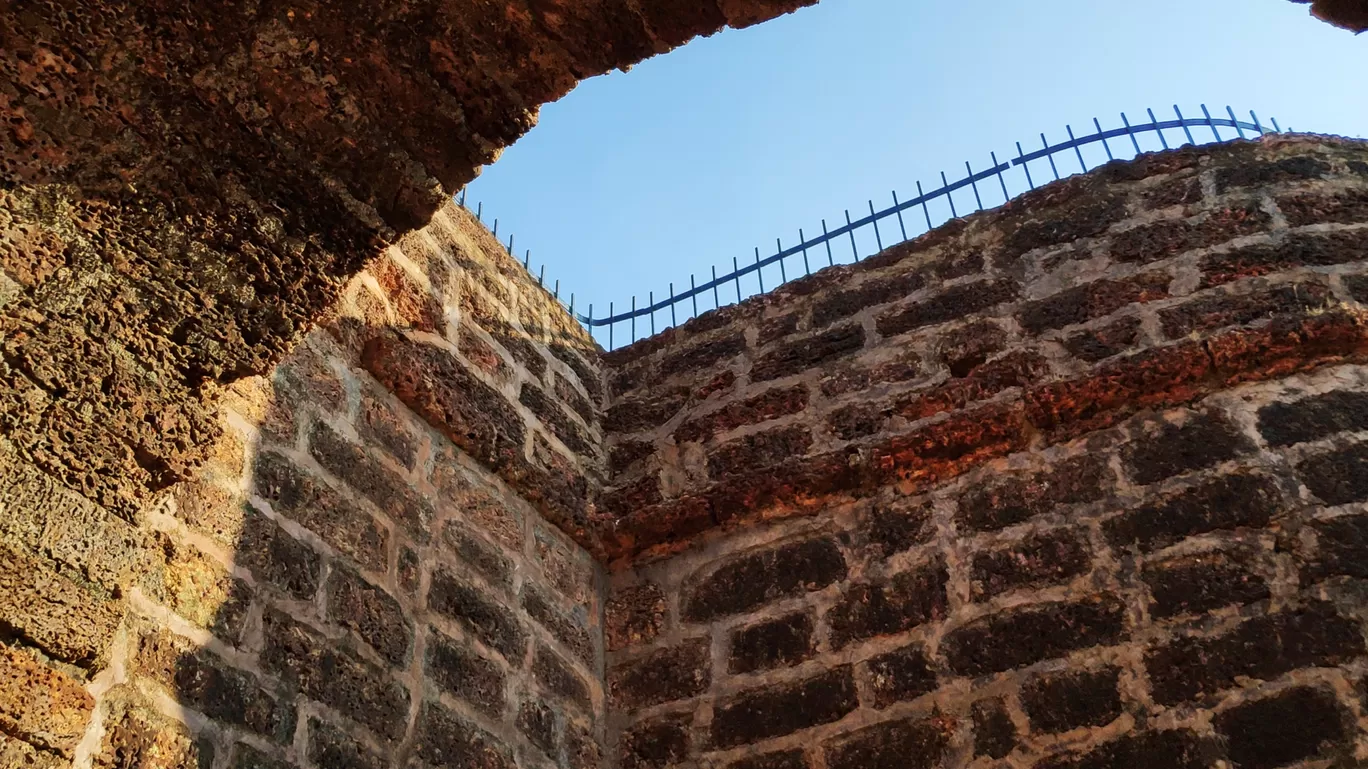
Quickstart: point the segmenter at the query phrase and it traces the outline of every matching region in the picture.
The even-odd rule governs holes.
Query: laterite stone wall
[[[219,393],[205,462],[134,510],[111,510],[57,480],[6,439],[0,453],[0,767],[260,769],[881,769],[885,767],[1349,767],[1368,761],[1368,288],[1368,149],[1362,142],[1302,136],[1180,150],[1111,165],[952,224],[851,267],[835,268],[606,355],[468,213],[451,204],[370,263],[270,377],[243,377]]]
[[[1303,137],[1166,152],[1048,186],[993,212],[977,214],[853,266],[828,270],[605,357],[612,398],[605,416],[613,478],[598,507],[616,522],[604,545],[615,566],[606,613],[611,759],[618,768],[843,769],[994,766],[1054,768],[1353,766],[1368,760],[1365,565],[1368,561],[1368,152],[1362,143]]]
[[[233,769],[430,767],[591,769],[600,765],[605,706],[601,638],[602,568],[562,530],[582,533],[589,487],[602,473],[597,353],[586,336],[469,215],[451,204],[347,284],[342,301],[269,377],[244,379],[225,393],[218,421],[223,436],[193,479],[174,485],[131,523],[64,489],[6,447],[0,458],[0,629],[0,767],[183,767]]]

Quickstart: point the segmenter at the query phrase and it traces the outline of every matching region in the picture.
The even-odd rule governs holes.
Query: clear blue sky
[[[1282,0],[1153,0],[1143,3],[1089,0],[823,0],[818,5],[752,28],[704,38],[624,72],[591,79],[560,101],[543,108],[538,126],[470,185],[467,203],[483,202],[486,222],[498,217],[501,239],[514,232],[518,255],[530,247],[534,269],[545,262],[548,281],[560,279],[563,299],[573,290],[579,312],[592,302],[599,317],[612,299],[620,312],[632,297],[688,285],[689,275],[753,257],[753,247],[772,253],[776,235],[789,244],[802,226],[808,234],[852,211],[888,205],[890,189],[910,198],[919,179],[930,188],[942,170],[961,177],[965,159],[986,165],[990,149],[1002,157],[1018,141],[1063,140],[1066,122],[1080,132],[1096,115],[1110,128],[1123,110],[1137,122],[1149,106],[1171,117],[1171,104],[1195,114],[1201,104],[1277,118],[1285,128],[1368,136],[1368,103],[1362,85],[1368,69],[1368,35],[1358,37],[1309,18],[1306,6]]]

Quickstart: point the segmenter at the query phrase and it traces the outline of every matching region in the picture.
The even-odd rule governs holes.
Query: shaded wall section
[[[270,376],[235,382],[218,413],[222,437],[193,479],[172,486],[131,524],[57,484],[5,447],[0,506],[3,588],[0,693],[0,756],[5,766],[253,768],[278,767],[598,767],[606,701],[602,690],[601,567],[565,533],[583,519],[588,487],[600,475],[599,376],[592,342],[466,212],[449,205],[350,282],[338,307]]]
[[[1364,582],[1368,517],[1368,152],[1362,143],[1304,137],[1165,152],[1046,187],[994,212],[977,214],[853,266],[829,270],[607,356],[612,401],[605,415],[615,476],[599,507],[620,520],[606,548],[617,563],[606,610],[611,759],[625,769],[696,765],[739,769],[999,766],[1066,767],[1358,765],[1368,756]]]

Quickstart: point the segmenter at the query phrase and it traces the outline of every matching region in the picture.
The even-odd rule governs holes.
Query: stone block
[[[472,532],[474,528],[464,520],[453,518],[446,521],[441,527],[440,542],[442,549],[470,567],[492,585],[498,588],[511,589],[515,565],[511,558],[496,546],[488,543]]]
[[[1065,732],[1076,728],[1102,726],[1110,723],[1122,714],[1122,705],[1119,693],[1119,669],[1105,668],[1097,671],[1071,671],[1038,675],[1024,683],[1020,694],[1022,705],[1031,722],[1033,731],[1047,733]]]
[[[1368,430],[1368,392],[1335,391],[1300,399],[1296,401],[1271,404],[1260,409],[1258,415],[1260,433],[1270,446],[1281,447],[1318,440],[1341,432]]]
[[[815,303],[812,309],[812,328],[821,328],[868,308],[884,304],[904,298],[927,285],[927,276],[919,271],[900,274],[888,275],[875,274],[867,275],[865,281],[856,287],[832,292]]]
[[[715,707],[711,730],[711,743],[714,748],[730,748],[792,733],[815,726],[836,721],[857,708],[859,703],[851,668],[841,667],[799,682],[770,685],[749,690],[721,701]]]
[[[361,493],[400,526],[417,542],[424,543],[429,539],[435,512],[431,502],[416,491],[400,473],[381,462],[324,423],[317,423],[310,432],[309,443],[310,453],[327,472]]]
[[[779,599],[821,589],[845,578],[847,573],[846,561],[835,541],[827,537],[785,544],[737,556],[689,579],[685,586],[681,603],[681,615],[686,622],[704,622],[717,618],[747,612]]]
[[[119,603],[104,598],[64,576],[47,563],[0,544],[0,623],[7,637],[24,640],[37,646],[57,659],[84,667],[97,666],[103,659],[123,612]]]
[[[1368,499],[1368,442],[1311,457],[1296,466],[1298,474],[1312,494],[1328,505],[1340,505]]]
[[[576,455],[592,457],[599,453],[597,442],[585,429],[568,416],[561,404],[531,382],[524,382],[520,391],[519,402],[529,410],[545,428]]]
[[[959,674],[974,677],[1024,667],[1046,660],[1064,656],[1076,650],[1117,643],[1127,636],[1124,604],[1116,597],[1104,595],[1085,600],[1014,607],[971,622],[947,633],[941,648],[952,669]],[[1013,639],[1011,644],[1001,643],[1004,638]]]
[[[1205,483],[1165,497],[1106,521],[1102,527],[1106,537],[1113,547],[1149,552],[1169,546],[1191,536],[1224,529],[1265,527],[1282,511],[1284,503],[1280,492],[1272,480],[1260,475],[1238,473],[1220,477]]]
[[[750,376],[752,382],[764,382],[800,373],[845,357],[863,348],[865,341],[865,330],[857,323],[837,327],[814,336],[784,343],[756,359],[752,365]]]
[[[731,633],[728,672],[734,674],[741,674],[792,666],[806,660],[816,653],[816,642],[814,636],[814,622],[811,613],[801,612],[742,628]]]
[[[1271,226],[1271,217],[1256,204],[1248,204],[1208,212],[1198,219],[1162,221],[1133,228],[1114,234],[1109,252],[1117,261],[1129,263],[1146,263],[1166,259],[1188,251],[1216,246],[1240,237],[1265,231]],[[1202,196],[1198,186],[1197,197]]]
[[[596,669],[596,657],[593,639],[585,621],[558,606],[548,593],[531,582],[523,584],[521,595],[521,604],[528,616],[540,625],[590,669]]]
[[[970,707],[974,733],[974,755],[979,756],[986,756],[996,759],[1002,759],[1012,752],[1016,744],[1017,736],[1016,727],[1007,710],[1005,702],[1001,697],[977,701]]]
[[[1226,606],[1246,604],[1266,599],[1271,595],[1265,580],[1238,557],[1222,553],[1204,553],[1170,559],[1162,562],[1146,564],[1142,571],[1142,578],[1149,587],[1151,595],[1150,614],[1156,618],[1166,618],[1195,613],[1199,614]]]
[[[1082,323],[1109,315],[1131,304],[1144,303],[1166,298],[1172,276],[1164,272],[1154,272],[1122,280],[1103,279],[1065,290],[1048,298],[1025,304],[1017,317],[1024,329],[1033,335]]]
[[[1029,476],[990,481],[981,485],[974,485],[960,499],[955,520],[958,525],[981,531],[995,531],[1023,522],[1052,510],[1058,506],[1091,502],[1102,498],[1104,485],[1108,474],[1104,462],[1094,456],[1081,456],[1061,461],[1050,471]]]
[[[386,758],[354,738],[347,728],[316,717],[310,717],[307,729],[308,740],[306,752],[308,759],[313,765],[333,769],[385,769],[388,765]]]
[[[615,709],[628,712],[642,708],[696,696],[705,692],[711,682],[711,663],[708,638],[682,642],[675,646],[657,650],[643,657],[614,665],[609,671],[608,684],[610,698]]]
[[[1062,343],[1072,356],[1089,363],[1096,363],[1128,351],[1139,343],[1141,326],[1139,319],[1134,317],[1124,317],[1097,328],[1084,330],[1067,337]]]
[[[268,672],[279,677],[287,686],[365,725],[383,739],[396,741],[402,738],[408,723],[409,693],[386,669],[373,665],[352,651],[272,609],[268,609],[263,621],[265,645],[260,654],[261,666]]]
[[[1341,706],[1332,691],[1310,687],[1295,687],[1264,699],[1248,702],[1218,714],[1215,718],[1216,731],[1226,742],[1229,759],[1239,767],[1251,769],[1273,769],[1303,760],[1351,753],[1349,724],[1352,718]]]
[[[571,665],[545,646],[537,645],[531,667],[532,677],[545,691],[580,709],[587,716],[592,716],[594,712],[589,685],[581,674],[575,671]]]
[[[1331,166],[1323,159],[1307,156],[1296,156],[1258,163],[1243,163],[1218,169],[1216,173],[1217,192],[1222,194],[1233,189],[1263,186],[1292,181],[1299,181],[1320,179],[1331,172]]]
[[[744,758],[728,765],[727,769],[810,769],[811,765],[804,751],[800,749],[793,749]]]
[[[1092,565],[1091,551],[1086,540],[1086,531],[1063,530],[1044,533],[1034,533],[1023,540],[1007,547],[976,553],[972,558],[970,574],[972,597],[976,600],[992,597],[1011,590],[1027,587],[1039,587],[1066,582],[1089,571]]]
[[[356,424],[357,433],[366,444],[380,447],[397,460],[402,467],[411,468],[416,458],[418,442],[415,428],[411,425],[410,418],[403,406],[391,402],[387,394],[381,394],[368,387],[362,387],[359,414]]]
[[[91,765],[97,769],[123,769],[128,766],[143,769],[209,769],[214,765],[215,751],[213,742],[205,738],[197,738],[182,725],[168,720],[153,711],[149,705],[121,698],[112,703],[106,716],[104,734]],[[280,762],[271,763],[263,754],[247,747],[254,755],[243,755],[245,746],[239,745],[239,755],[232,765],[233,769],[285,769]]]
[[[692,718],[691,714],[660,717],[630,726],[622,735],[619,747],[619,765],[624,769],[660,769],[682,763],[688,758],[692,745],[690,730]]]
[[[688,420],[676,430],[674,435],[676,443],[703,442],[709,440],[715,435],[748,425],[758,424],[784,416],[798,413],[806,409],[809,402],[809,393],[805,385],[797,385],[792,387],[772,389],[761,394],[744,400],[731,402],[716,410]]]
[[[481,590],[461,580],[446,570],[439,567],[433,572],[428,593],[428,608],[434,612],[455,621],[476,638],[511,661],[521,660],[525,651],[527,635],[514,613],[507,607],[493,600],[487,591]]]
[[[947,614],[947,588],[948,576],[944,564],[937,562],[900,573],[884,581],[856,583],[848,587],[839,601],[827,614],[826,621],[830,628],[830,642],[833,648],[841,650],[852,643],[876,637],[904,632],[924,623],[942,620]]]
[[[13,647],[0,645],[0,731],[69,759],[84,733],[95,704],[80,682],[62,672],[45,666],[36,659]]]
[[[494,719],[499,719],[505,711],[505,675],[498,664],[482,657],[468,645],[433,630],[429,636],[426,650],[425,673],[435,684]]]
[[[1191,730],[1175,730],[1132,733],[1082,752],[1048,758],[1035,764],[1033,769],[1141,769],[1145,767],[1164,767],[1168,769],[1209,769],[1219,754],[1216,748]]]
[[[253,468],[253,483],[257,494],[271,503],[272,509],[282,516],[295,521],[317,534],[326,542],[367,570],[375,572],[385,572],[389,533],[376,522],[371,514],[321,481],[311,476],[284,456],[269,451],[259,454]]]
[[[882,709],[899,702],[912,700],[938,689],[938,680],[930,660],[921,645],[913,645],[872,658],[867,664],[870,686],[874,707]]]
[[[354,572],[334,566],[328,581],[328,615],[334,622],[353,631],[391,664],[400,668],[405,667],[413,641],[413,627],[398,601],[382,588],[373,585]]]
[[[1205,469],[1247,453],[1251,448],[1247,439],[1218,412],[1193,413],[1187,421],[1181,424],[1160,421],[1148,422],[1141,425],[1132,443],[1123,450],[1123,459],[1132,478],[1138,484],[1149,485],[1183,473]]]
[[[515,723],[519,731],[548,758],[554,759],[558,752],[557,747],[559,740],[558,720],[554,709],[545,703],[535,699],[526,699],[520,704]]]
[[[666,605],[664,593],[658,585],[649,582],[614,591],[609,598],[605,610],[605,642],[607,650],[616,651],[651,642],[660,634],[665,621]]]
[[[1017,297],[1017,287],[1009,281],[997,280],[969,284],[948,289],[930,298],[903,308],[895,309],[880,315],[876,321],[876,327],[880,335],[887,337],[895,336],[923,328],[948,322],[984,312]]]
[[[1260,244],[1241,247],[1204,257],[1199,265],[1203,275],[1202,286],[1209,287],[1247,278],[1269,275],[1300,267],[1324,267],[1361,261],[1363,252],[1368,243],[1368,229],[1332,232],[1297,232],[1290,234],[1280,245]]]
[[[1312,523],[1310,529],[1315,533],[1316,543],[1314,555],[1304,569],[1305,573],[1313,579],[1321,579],[1332,576],[1343,575],[1360,579],[1368,578],[1368,515],[1351,515]]]
[[[1223,690],[1246,686],[1250,679],[1271,679],[1302,667],[1331,667],[1344,664],[1363,655],[1365,650],[1362,634],[1356,623],[1341,617],[1330,604],[1314,603],[1300,609],[1253,618],[1222,634],[1210,637],[1180,637],[1146,652],[1145,662],[1149,672],[1154,699],[1161,704],[1170,705],[1209,697]]]
[[[1179,339],[1200,332],[1206,332],[1225,327],[1251,324],[1280,314],[1302,314],[1326,307],[1333,300],[1328,289],[1320,284],[1298,284],[1281,286],[1252,294],[1227,294],[1207,295],[1180,305],[1164,309],[1159,312],[1162,329],[1168,338]]]
[[[321,556],[309,546],[290,535],[274,521],[249,508],[243,522],[243,530],[235,556],[237,563],[251,571],[258,582],[272,585],[293,599],[304,600],[312,598],[317,592],[321,576]],[[367,527],[374,527],[374,522],[363,512]]]
[[[422,706],[413,734],[413,755],[430,766],[454,769],[517,769],[512,750],[496,737],[432,700],[425,700]]]
[[[907,719],[881,723],[829,739],[824,744],[828,769],[932,769],[941,765],[948,752],[952,737],[953,723],[937,717],[926,719]]]
[[[804,456],[812,444],[812,435],[808,428],[801,426],[791,426],[753,434],[725,443],[713,449],[708,455],[707,464],[710,478],[720,479],[730,475],[744,474],[780,463],[791,458]]]
[[[669,353],[661,358],[656,369],[658,377],[665,378],[686,372],[694,373],[707,370],[719,363],[730,360],[746,350],[746,343],[743,333],[732,333],[723,336],[697,343]]]

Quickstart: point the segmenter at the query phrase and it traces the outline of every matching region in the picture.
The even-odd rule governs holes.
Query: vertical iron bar
[[[948,189],[948,181],[944,172],[942,170],[941,175],[943,184],[942,189],[949,202],[952,214],[952,218],[959,218],[957,212],[953,199],[953,195]]]
[[[1081,152],[1081,147],[1076,142],[1076,138],[1072,130],[1071,125],[1066,125],[1066,129],[1071,143],[1074,143],[1074,148],[1082,170],[1085,174],[1089,170]]]
[[[1217,127],[1206,105],[1202,103],[1201,108],[1207,123],[1215,138],[1218,143],[1223,141],[1219,134]]]
[[[609,349],[610,351],[614,349],[614,324],[612,320],[614,313],[614,304],[610,300],[610,309],[608,318],[609,338]]]
[[[1189,144],[1196,145],[1195,140],[1188,125],[1187,121],[1182,114],[1179,106],[1175,104],[1173,107],[1178,118],[1182,126]]]
[[[1024,169],[1030,189],[1034,190],[1035,188],[1029,168],[1029,162],[1024,160],[1024,152],[1019,141],[1016,145],[1018,149],[1019,157],[1022,161],[1020,166]]]
[[[734,284],[737,295],[737,302],[741,302],[741,289],[739,281],[739,266],[737,257],[733,257],[733,274]]]
[[[559,297],[559,279],[557,279],[554,285],[553,298],[558,299]]]
[[[1121,115],[1127,134],[1131,139],[1135,150],[1138,155],[1142,153],[1138,140],[1131,125],[1127,117],[1123,111]]]
[[[636,322],[636,297],[632,296],[632,303],[630,319],[631,339],[632,344],[637,340],[635,332]]]
[[[509,244],[507,248],[508,252],[510,256],[516,257],[514,253],[514,235],[510,233],[510,237]],[[530,260],[530,248],[529,250],[529,262]]]
[[[1277,119],[1271,117],[1270,120],[1271,121],[1275,131],[1278,133],[1283,133],[1283,131],[1276,120]]]
[[[481,216],[482,218],[482,201],[477,203],[477,209],[476,213],[477,217],[477,221],[482,221]]]
[[[1246,139],[1243,129],[1240,126],[1238,121],[1232,108],[1228,105],[1227,110],[1231,121],[1235,128],[1240,139]]]
[[[925,194],[919,181],[917,182],[918,196],[921,201],[928,230],[929,231],[934,228],[929,215],[929,208]]]
[[[572,291],[570,297],[569,310],[572,316],[574,315],[575,295]]]
[[[459,203],[463,208],[465,206],[466,196],[466,192],[467,192],[466,188],[462,188]]]
[[[651,335],[654,336],[656,333],[656,326],[655,317],[656,313],[652,290],[648,294],[648,306],[650,318]]]
[[[1047,140],[1045,134],[1041,133],[1040,137],[1042,141],[1042,145],[1046,152],[1046,156],[1049,162],[1056,181],[1060,180],[1060,175],[1057,169],[1057,166],[1054,160],[1053,153]]]
[[[698,316],[697,301],[697,293],[695,277],[692,273],[690,277],[691,285],[692,317],[696,318]]]
[[[1109,162],[1115,160],[1107,139],[1103,134],[1103,130],[1100,124],[1100,120],[1094,117],[1094,123],[1098,136],[1102,136],[1102,142],[1108,158]]]
[[[973,190],[975,197],[977,206],[977,210],[982,211],[983,207],[982,199],[977,187],[976,182],[973,178],[974,175],[970,164],[967,160],[965,163],[967,174],[971,181],[971,187]]]
[[[876,237],[876,243],[878,252],[883,252],[883,247],[880,232],[874,206],[871,199],[868,203]]]
[[[671,327],[678,326],[675,308],[675,301],[672,281],[669,285],[670,295]]]
[[[497,240],[497,233],[498,223],[499,219],[495,218],[492,230],[492,234]]]
[[[1004,198],[1004,203],[1010,200],[1010,196],[1005,182],[1005,178],[1002,172],[1000,164],[996,157],[995,152],[990,152],[990,154],[994,168],[998,169],[997,172]]]
[[[716,309],[720,308],[720,302],[717,277],[716,272],[716,267],[712,266],[711,270],[713,287],[714,301],[714,308]]]
[[[1165,150],[1169,149],[1166,139],[1161,130],[1152,108],[1147,108],[1147,112],[1151,118],[1153,128],[1160,138],[1162,148]]]
[[[903,241],[906,241],[908,238],[900,204],[895,189],[892,193],[892,196],[895,206],[894,205]]]
[[[834,261],[830,239],[827,226],[825,219],[822,219],[822,226],[824,235],[823,238],[828,258],[829,266],[834,266]]]
[[[762,269],[760,266],[760,260],[761,260],[758,247],[755,247],[755,253],[756,273],[758,278],[760,293],[764,295],[765,291]]]
[[[854,260],[857,264],[859,261],[858,250],[854,234],[854,229],[852,228],[847,231],[852,245],[852,251]],[[848,209],[845,209],[845,217],[847,222],[847,226],[851,227],[852,223],[850,217]]]
[[[1264,129],[1258,118],[1256,113],[1252,109],[1250,112],[1251,117],[1256,128],[1260,133],[1261,136],[1265,133]]]
[[[802,249],[802,253],[805,272],[805,276],[811,274],[807,253],[806,241],[801,227],[799,231],[800,237],[800,245]]]
[[[787,283],[786,270],[783,257],[780,257],[779,261],[779,265],[781,269],[781,285]],[[781,254],[783,249],[779,238],[776,238],[776,255]]]

